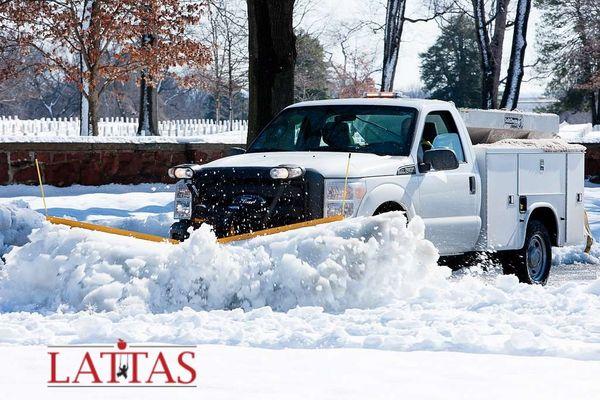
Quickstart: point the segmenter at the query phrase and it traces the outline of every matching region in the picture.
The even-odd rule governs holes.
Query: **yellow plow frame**
[[[179,244],[180,241],[160,236],[131,231],[100,225],[77,221],[59,217],[49,216],[46,204],[44,191],[40,169],[37,159],[35,161],[42,198],[46,216],[46,220],[53,224],[68,226],[74,228],[78,228],[140,239],[153,242]],[[323,218],[272,228],[249,233],[226,237],[217,239],[217,243],[224,244],[247,240],[257,237],[269,235],[317,225],[340,221],[345,218],[341,215],[334,216]],[[346,195],[346,187],[344,190],[344,204]],[[343,205],[342,210],[345,210]]]
[[[46,216],[46,219],[53,224],[64,225],[74,228],[78,228],[140,239],[155,242],[162,242],[174,244],[179,244],[180,242],[176,240],[159,236],[105,226],[50,216]],[[216,239],[218,243],[223,244],[252,239],[253,238],[313,226],[342,220],[343,216],[334,216],[330,217],[312,220],[254,232]]]

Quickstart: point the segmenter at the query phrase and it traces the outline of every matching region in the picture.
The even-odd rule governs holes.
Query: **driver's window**
[[[333,115],[327,119],[322,129],[322,135],[320,141],[320,147],[327,146],[334,149],[345,149],[355,145],[352,132],[353,128],[352,123],[349,121],[337,120],[341,116]]]
[[[299,128],[298,130],[299,124],[295,124],[293,120],[291,119],[286,121],[282,121],[277,124],[272,126],[270,130],[264,135],[260,136],[257,140],[257,144],[265,148],[282,148],[291,149],[294,147],[298,134]]]
[[[453,150],[459,162],[465,162],[465,157],[460,137],[458,134],[458,129],[450,112],[446,111],[436,111],[427,115],[418,150],[419,161],[422,161],[424,152],[436,148],[445,148]]]

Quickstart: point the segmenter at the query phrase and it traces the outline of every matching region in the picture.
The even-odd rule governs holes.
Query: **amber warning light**
[[[366,98],[400,98],[404,97],[401,92],[366,92],[363,97]]]

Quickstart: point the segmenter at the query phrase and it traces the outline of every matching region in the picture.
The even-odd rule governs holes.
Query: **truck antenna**
[[[35,161],[40,189],[43,203],[45,211],[46,217],[48,217],[48,211],[46,203],[45,195],[43,185],[42,178],[39,165],[37,158],[36,157]]]
[[[341,215],[345,216],[345,206],[347,198],[348,178],[350,165],[351,157],[352,153],[349,153],[348,156],[345,174],[344,185],[343,195],[342,200]]]

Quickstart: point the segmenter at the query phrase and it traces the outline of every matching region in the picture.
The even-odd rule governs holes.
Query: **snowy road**
[[[246,398],[398,398],[392,392],[420,398],[480,398],[484,391],[487,398],[591,398],[600,388],[600,281],[597,276],[600,248],[595,245],[590,256],[575,248],[557,249],[549,286],[543,288],[519,284],[515,278],[476,268],[452,274],[435,264],[436,252],[421,237],[423,228],[416,222],[406,229],[400,217],[360,221],[352,220],[326,228],[307,230],[298,236],[282,236],[231,247],[217,247],[208,232],[201,231],[181,246],[149,245],[134,240],[46,225],[30,236],[31,243],[8,252],[0,283],[0,345],[0,360],[18,358],[24,369],[45,344],[111,343],[120,336],[131,342],[195,344],[206,362],[200,369],[205,378],[197,393],[208,398],[229,398],[242,395]],[[95,187],[47,188],[49,213],[166,236],[171,221],[172,189],[166,185],[111,186]],[[0,206],[21,199],[40,212],[43,206],[35,187],[0,187]],[[600,187],[587,187],[586,203],[594,236],[600,238]],[[0,387],[16,394],[19,380],[8,385],[13,364],[0,361]],[[29,379],[44,383],[43,362]],[[375,233],[383,236],[370,241],[356,239]],[[46,387],[34,387],[44,397]],[[127,393],[116,393],[114,398],[124,398]]]

